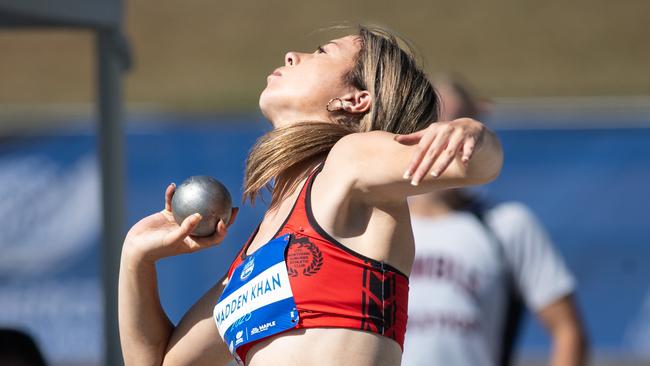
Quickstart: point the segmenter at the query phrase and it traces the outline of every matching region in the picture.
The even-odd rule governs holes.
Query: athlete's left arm
[[[537,316],[548,331],[552,340],[552,348],[549,363],[552,366],[578,366],[587,364],[587,339],[572,295],[568,295],[561,298],[537,311]]]
[[[497,177],[501,169],[503,158],[501,146],[495,134],[478,121],[468,118],[463,118],[452,121],[432,123],[429,127],[408,135],[397,135],[381,131],[354,134],[346,136],[337,143],[329,154],[324,169],[343,179],[348,179],[353,189],[364,197],[364,201],[401,201],[407,196],[421,194],[440,189],[487,183]]]

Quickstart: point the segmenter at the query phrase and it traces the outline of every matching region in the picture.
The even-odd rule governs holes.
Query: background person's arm
[[[577,305],[573,298],[577,285],[562,257],[555,249],[545,229],[530,209],[522,203],[509,202],[498,205],[487,212],[486,221],[500,241],[505,251],[505,255],[519,293],[529,308],[538,318],[548,331],[552,340],[552,352],[550,358],[551,366],[583,365],[586,357],[586,340]]]
[[[501,146],[496,136],[479,122],[468,118],[463,118],[448,122],[435,122],[425,129],[409,135],[398,135],[381,131],[354,134],[346,136],[337,143],[330,153],[324,168],[324,172],[331,171],[338,180],[342,179],[351,183],[351,188],[361,195],[364,201],[401,201],[407,196],[420,194],[439,189],[486,183],[494,179],[499,174],[503,160]]]
[[[536,315],[540,321],[545,327],[549,333],[552,340],[552,347],[549,362],[549,366],[578,366],[585,365],[587,360],[587,339],[572,295],[567,295],[539,310]]]

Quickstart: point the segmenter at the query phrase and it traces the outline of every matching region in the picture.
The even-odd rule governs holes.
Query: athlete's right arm
[[[233,222],[237,212],[235,208],[228,226],[219,221],[215,235],[205,238],[199,238],[188,235],[200,222],[200,216],[189,216],[180,226],[176,224],[171,213],[170,201],[175,187],[171,185],[167,188],[165,210],[144,218],[131,228],[126,238],[122,253],[119,282],[118,304],[120,336],[124,358],[126,365],[226,365],[232,357],[222,341],[212,320],[212,309],[224,287],[223,278],[199,300],[185,315],[176,328],[165,314],[160,303],[158,293],[155,263],[158,259],[199,250],[220,243],[226,234],[227,228]]]

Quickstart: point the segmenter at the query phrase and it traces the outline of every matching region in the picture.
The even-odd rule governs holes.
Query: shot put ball
[[[197,236],[209,236],[213,234],[219,219],[228,224],[231,213],[232,204],[231,197],[226,187],[221,183],[215,179],[209,176],[191,176],[176,188],[171,201],[172,211],[175,221],[180,225],[185,218],[195,213],[201,214],[202,219],[198,226],[193,230],[191,234]]]

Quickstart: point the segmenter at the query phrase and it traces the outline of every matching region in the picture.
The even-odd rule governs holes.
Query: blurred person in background
[[[573,295],[576,287],[573,277],[556,251],[543,228],[530,210],[523,203],[507,202],[491,206],[476,193],[466,189],[449,189],[408,198],[416,249],[416,257],[410,278],[409,317],[403,362],[406,366],[444,365],[448,366],[511,365],[513,346],[519,329],[524,306],[534,313],[550,334],[552,341],[550,364],[554,366],[584,365],[586,357],[586,339]],[[462,117],[480,118],[486,110],[488,103],[477,98],[460,78],[447,75],[441,77],[434,83],[442,104],[441,120],[451,120]]]
[[[33,338],[29,334],[19,330],[13,329],[0,329],[0,366],[46,366],[46,362]]]

